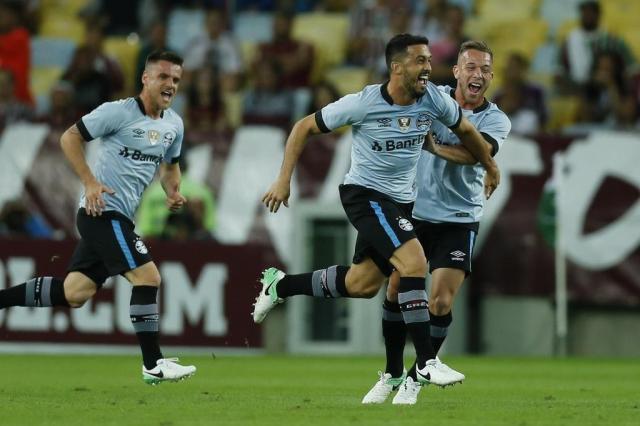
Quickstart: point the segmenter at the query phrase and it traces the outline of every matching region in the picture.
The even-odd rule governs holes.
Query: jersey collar
[[[489,107],[490,103],[486,98],[483,98],[483,103],[479,106],[473,109],[472,112],[475,114],[480,112],[483,111]],[[451,97],[455,100],[455,88],[450,88],[450,92],[449,93]]]
[[[390,105],[394,105],[394,104],[393,100],[388,92],[388,88],[387,87],[389,83],[388,79],[387,81],[382,84],[380,89],[383,99]]]
[[[134,98],[142,114],[145,116],[147,115],[146,112],[144,105],[142,101],[139,96],[134,97]],[[160,114],[160,118],[163,118],[164,112],[165,111],[161,111]]]

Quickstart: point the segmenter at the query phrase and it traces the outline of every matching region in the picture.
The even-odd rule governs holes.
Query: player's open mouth
[[[482,89],[482,85],[478,83],[470,83],[468,86],[469,89],[471,93],[476,94],[480,93],[481,89]]]
[[[162,91],[161,93],[162,99],[166,101],[170,101],[172,97],[172,92],[170,91]]]
[[[423,74],[418,77],[418,83],[426,87],[428,81],[429,75],[427,74]]]

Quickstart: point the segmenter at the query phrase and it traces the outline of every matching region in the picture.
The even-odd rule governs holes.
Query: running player
[[[430,332],[432,345],[437,354],[445,339],[452,319],[451,310],[454,298],[464,280],[471,272],[471,258],[483,211],[483,168],[477,164],[474,157],[460,144],[460,140],[441,123],[434,122],[418,164],[418,193],[413,212],[413,221],[418,239],[424,248],[432,277],[432,284],[429,299]],[[451,97],[462,107],[463,113],[479,130],[494,156],[508,136],[511,126],[509,119],[496,105],[486,100],[484,95],[492,80],[493,52],[484,42],[468,41],[460,46],[457,65],[452,68],[458,85],[454,90],[446,85],[438,88]],[[406,329],[401,317],[398,301],[398,281],[395,273],[391,278],[383,308],[382,328],[386,346],[387,362],[385,372],[380,374],[380,379],[363,399],[362,403],[383,403],[396,386],[398,391],[393,400],[393,404],[415,404],[421,388],[414,365],[405,378],[403,374],[403,351],[405,343]]]
[[[411,208],[416,195],[415,185],[416,166],[426,134],[434,120],[439,120],[460,136],[462,142],[487,170],[487,194],[491,193],[499,183],[499,172],[482,137],[462,115],[460,108],[453,99],[428,82],[431,56],[427,38],[400,33],[387,43],[385,54],[390,77],[387,83],[367,86],[359,93],[348,95],[297,122],[288,138],[283,164],[277,179],[262,199],[271,212],[277,212],[281,204],[288,206],[291,175],[308,135],[321,132],[329,132],[345,125],[352,125],[354,142],[351,157],[351,167],[340,190],[341,200],[347,216],[359,233],[351,267],[336,265],[306,274],[288,275],[274,268],[267,269],[263,274],[261,291],[255,303],[254,321],[260,323],[271,309],[288,297],[302,294],[317,297],[370,297],[376,294],[394,267],[399,273],[399,298],[403,319],[416,347],[419,380],[445,386],[460,381],[462,375],[436,362],[435,353],[429,338],[429,320],[424,282],[427,270],[424,252],[416,237],[411,220]]]
[[[143,359],[142,374],[144,381],[151,384],[182,379],[195,374],[195,366],[182,366],[173,359],[163,357],[158,343],[159,317],[157,294],[161,279],[159,272],[142,240],[134,231],[133,218],[143,192],[152,180],[158,168],[168,207],[172,212],[180,209],[186,201],[179,191],[181,175],[178,163],[184,132],[182,119],[169,107],[177,92],[182,73],[182,58],[169,51],[157,51],[149,55],[142,78],[143,88],[139,97],[104,103],[71,126],[61,137],[62,150],[85,187],[76,220],[77,227],[81,238],[73,255],[65,278],[49,277],[38,277],[0,292],[0,308],[15,306],[43,307],[60,306],[78,308],[94,295],[108,277],[121,274],[133,285],[130,302],[130,317],[140,345]],[[101,138],[99,159],[92,171],[85,160],[83,144],[97,138]]]

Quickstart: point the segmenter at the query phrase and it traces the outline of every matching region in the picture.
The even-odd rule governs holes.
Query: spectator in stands
[[[4,0],[0,2],[0,67],[11,71],[13,76],[14,86],[13,84],[15,98],[20,101],[29,105],[33,105],[33,99],[29,89],[30,67],[30,37],[26,28],[21,24],[22,2],[18,0]]]
[[[183,152],[180,161],[182,176],[180,191],[189,200],[182,211],[187,211],[191,221],[189,235],[196,236],[200,239],[210,238],[215,227],[215,203],[213,193],[209,187],[190,178],[186,172],[187,168],[186,158]],[[136,229],[142,237],[162,238],[171,213],[166,207],[166,196],[159,180],[150,185],[143,195],[137,214]],[[185,224],[181,219],[170,219],[175,221]]]
[[[99,19],[103,25],[105,34],[120,36],[125,36],[138,31],[139,29],[138,13],[141,0],[94,0],[89,2],[80,12],[81,17],[92,20]]]
[[[54,129],[59,129],[63,131],[76,122],[81,117],[78,112],[74,103],[74,90],[72,85],[68,82],[64,81],[60,81],[51,88],[50,95],[50,110],[44,117],[45,121]],[[57,137],[56,141],[60,139]]]
[[[451,87],[456,87],[457,82],[453,75],[452,71],[453,66],[457,64],[459,47],[465,41],[469,39],[464,33],[465,13],[463,7],[456,5],[448,5],[443,26],[443,36],[438,40],[430,43],[430,50],[432,54],[432,70],[430,80],[435,84],[449,85]]]
[[[617,54],[623,61],[627,69],[635,64],[635,58],[624,40],[600,28],[601,8],[599,1],[590,0],[579,3],[580,21],[580,26],[569,33],[560,50],[560,69],[556,79],[559,91],[575,93],[580,91],[580,87],[588,82],[593,67],[594,57],[600,52],[609,52]]]
[[[280,63],[275,60],[264,60],[256,70],[254,78],[253,87],[246,91],[243,101],[243,120],[244,124],[261,124],[277,126],[282,128],[287,132],[290,127],[294,105],[294,101],[293,92],[283,87],[283,75],[280,67]]]
[[[601,52],[594,57],[594,68],[589,79],[580,95],[581,99],[578,111],[578,117],[579,127],[583,127],[586,123],[613,129],[628,129],[635,126],[637,118],[637,106],[631,88],[631,84],[626,76],[623,57],[611,52]]]
[[[422,13],[414,15],[411,25],[411,33],[423,35],[427,37],[431,44],[436,42],[443,38],[445,34],[444,25],[447,19],[448,9],[448,0],[423,0],[422,4],[418,5],[417,9],[422,10]]]
[[[314,113],[330,103],[334,102],[340,98],[340,94],[334,85],[328,81],[324,80],[312,86],[311,97],[308,110],[306,115]]]
[[[75,51],[70,65],[61,78],[73,85],[75,93],[75,103],[83,114],[93,109],[102,103],[121,97],[124,86],[124,77],[120,66],[115,59],[108,56],[104,51],[104,32],[99,22],[86,21],[85,39],[82,45],[78,46]]]
[[[189,132],[202,132],[209,133],[219,131],[223,131],[228,125],[226,118],[219,81],[215,77],[213,69],[209,67],[203,67],[193,72],[192,77],[192,81],[187,93],[188,101],[187,121]]]
[[[144,44],[139,50],[136,64],[135,87],[137,92],[142,91],[142,76],[145,66],[147,56],[152,52],[156,50],[170,50],[167,45],[167,31],[165,23],[160,21],[155,21],[148,30],[148,34]]]
[[[493,100],[508,116],[512,123],[511,133],[524,134],[537,133],[544,129],[547,118],[544,91],[542,87],[527,81],[527,72],[530,64],[525,56],[513,51],[508,57],[503,77],[504,81],[501,88],[497,92]]]
[[[14,200],[5,203],[0,211],[0,235],[7,237],[14,237],[18,236],[36,238],[51,238],[53,235],[53,231],[39,215],[30,212],[26,204],[21,200]]]
[[[260,44],[258,48],[255,60],[253,66],[253,72],[256,73],[263,65],[264,61],[274,61],[277,65],[279,69],[278,79],[280,79],[278,83],[281,87],[288,88],[297,88],[308,87],[311,82],[311,73],[313,68],[314,54],[312,45],[306,42],[293,39],[291,34],[293,19],[293,15],[285,12],[279,12],[275,14],[273,21],[273,37],[272,41]]]
[[[187,86],[192,82],[192,75],[196,70],[206,67],[211,67],[214,71],[223,92],[235,91],[239,88],[242,71],[242,61],[240,51],[234,38],[227,30],[226,18],[221,10],[212,9],[207,12],[206,19],[206,33],[190,41],[186,49],[184,67],[185,73],[183,79]]]
[[[0,130],[6,126],[20,121],[31,120],[33,117],[33,112],[30,106],[24,102],[16,98],[14,87],[14,80],[13,73],[7,69],[0,68]]]

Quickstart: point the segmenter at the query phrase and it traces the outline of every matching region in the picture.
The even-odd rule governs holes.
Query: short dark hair
[[[486,42],[477,40],[469,40],[462,43],[459,50],[458,55],[459,56],[465,52],[469,50],[477,50],[481,52],[488,53],[490,56],[492,63],[493,61],[493,52],[487,44]]]
[[[145,68],[148,64],[157,62],[162,60],[170,62],[177,65],[182,66],[183,62],[183,58],[181,56],[174,52],[166,50],[155,50],[148,55],[146,59]]]
[[[427,37],[403,33],[404,34],[399,34],[390,39],[385,48],[385,56],[387,68],[390,69],[392,61],[399,55],[405,55],[409,46],[422,44],[426,45],[430,44]]]
[[[596,12],[598,14],[602,13],[601,12],[601,6],[599,2],[600,1],[592,0],[586,0],[579,3],[579,10],[581,10],[585,8],[590,8]]]

